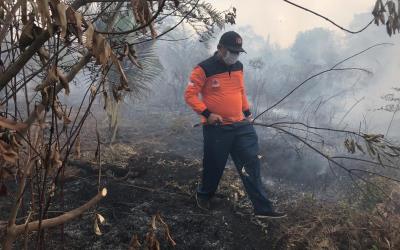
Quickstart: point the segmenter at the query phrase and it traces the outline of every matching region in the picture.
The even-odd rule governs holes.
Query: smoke
[[[201,138],[201,130],[191,128],[190,124],[195,124],[199,120],[183,101],[183,94],[191,71],[198,63],[212,55],[216,48],[219,36],[225,31],[234,30],[242,35],[246,52],[239,58],[243,63],[247,91],[252,107],[253,113],[258,114],[275,103],[304,80],[316,73],[328,69],[340,61],[377,43],[389,42],[395,44],[376,47],[344,63],[342,67],[363,68],[373,73],[369,74],[358,70],[329,72],[306,83],[278,106],[262,117],[264,122],[291,121],[303,122],[312,126],[334,128],[385,134],[392,117],[392,113],[378,109],[388,103],[381,96],[394,92],[393,87],[399,86],[398,75],[400,63],[400,57],[396,56],[400,51],[399,34],[389,38],[383,26],[372,26],[362,33],[355,35],[345,34],[322,28],[315,28],[297,34],[295,41],[290,47],[283,48],[254,32],[251,26],[240,27],[230,26],[216,33],[215,38],[205,43],[201,43],[193,36],[187,40],[189,29],[178,29],[166,40],[179,40],[174,42],[158,41],[157,50],[163,69],[148,98],[133,105],[129,104],[123,109],[126,119],[137,110],[146,110],[147,114],[160,114],[162,122],[156,125],[158,132],[163,127],[167,130],[174,126],[174,131],[169,138],[171,142],[168,150],[174,150],[174,141],[170,139],[176,136],[175,144],[179,145],[180,153],[184,154],[186,149],[194,146],[201,150],[201,144],[191,143],[188,138],[192,137],[197,140]],[[328,171],[329,167],[326,160],[306,147],[296,139],[273,130],[257,127],[264,157],[263,162],[269,174],[301,182],[309,182]],[[334,154],[347,154],[343,144],[346,135],[339,136],[335,133],[321,133],[322,141],[314,143],[325,153]],[[351,27],[362,27],[371,20],[371,13],[355,15]],[[398,140],[400,134],[399,127],[400,117],[395,117],[388,137],[393,140]],[[304,137],[309,136],[306,132],[288,128],[292,132]],[[179,133],[179,128],[186,132]],[[137,114],[131,116],[138,119]]]

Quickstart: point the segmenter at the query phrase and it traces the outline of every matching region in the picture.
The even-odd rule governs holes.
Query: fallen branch
[[[103,188],[98,194],[86,203],[80,207],[65,213],[65,214],[58,216],[54,218],[48,219],[43,220],[42,223],[41,228],[43,229],[52,227],[63,224],[76,218],[95,205],[103,198],[107,195],[107,189]],[[30,232],[39,230],[39,221],[35,221],[30,223],[27,225],[27,231]],[[25,230],[25,225],[18,225],[15,229],[15,233],[19,234]]]
[[[30,222],[26,226],[25,224],[19,225],[9,225],[7,228],[7,234],[6,238],[3,243],[3,250],[10,250],[12,246],[13,241],[15,240],[17,236],[25,232],[29,232],[36,231],[43,229],[57,226],[63,224],[76,218],[95,205],[103,198],[107,195],[107,189],[103,188],[98,194],[86,203],[80,207],[65,213],[65,214],[58,216],[54,218],[42,220],[39,228],[39,221]]]

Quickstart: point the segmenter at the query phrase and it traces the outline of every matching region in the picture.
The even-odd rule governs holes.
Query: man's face
[[[239,55],[239,52],[236,52],[230,51],[223,46],[221,44],[218,49],[218,50],[220,53],[222,57],[226,57],[228,52],[228,50],[231,54],[238,55]]]

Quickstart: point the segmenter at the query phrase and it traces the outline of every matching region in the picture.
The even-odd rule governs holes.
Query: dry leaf
[[[97,218],[95,218],[94,223],[94,231],[96,235],[101,236],[102,234],[102,233],[99,227]]]
[[[61,69],[57,68],[57,74],[60,81],[60,82],[65,90],[65,94],[67,95],[71,94],[70,93],[69,83],[67,78],[63,72],[62,73]]]
[[[172,247],[175,247],[176,246],[176,242],[172,239],[169,228],[167,224],[168,223],[165,223],[163,219],[162,219],[160,214],[157,214],[157,218],[160,223],[164,226],[165,235],[166,241],[167,239],[169,243],[170,243]]]
[[[126,76],[124,71],[120,62],[115,54],[111,54],[111,59],[112,57],[113,62],[120,74],[120,86],[118,87],[118,91],[119,90],[131,91],[130,90],[128,86],[128,80]]]
[[[379,15],[379,19],[380,19],[382,25],[386,24],[385,23],[385,16],[383,12],[382,11]]]
[[[12,148],[16,149],[22,146],[22,143],[19,141],[17,139],[15,135],[12,135],[11,138],[11,144]]]
[[[42,98],[42,99],[41,103],[47,107],[49,103],[49,96],[48,91],[49,93],[49,87],[47,87],[43,88],[42,90],[40,90]]]
[[[386,26],[387,32],[389,36],[392,36],[392,28],[393,18],[390,16],[386,24]]]
[[[249,177],[249,175],[246,171],[244,167],[243,167],[241,171],[241,174],[244,176]]]
[[[92,85],[90,88],[92,98],[93,97],[96,95],[97,90],[96,86]]]
[[[61,120],[62,118],[63,120],[64,114],[64,113],[60,106],[58,104],[54,103],[54,105],[53,109],[56,115],[57,119]]]
[[[355,144],[353,139],[351,139],[350,144],[351,153],[354,154],[355,152]]]
[[[94,56],[95,56],[97,61],[96,63],[105,66],[110,58],[111,54],[113,54],[110,46],[103,35],[99,34],[95,34],[93,37],[93,45],[92,52]]]
[[[58,168],[62,166],[62,162],[60,156],[60,154],[58,148],[55,148],[52,153],[51,157],[51,161],[52,165],[54,168]]]
[[[47,0],[37,0],[37,4],[39,11],[38,9],[41,18],[42,26],[45,27],[47,23],[48,28],[49,27],[51,26],[51,21],[49,9],[49,5]]]
[[[65,12],[66,13],[66,17],[67,23],[72,24],[76,24],[75,14],[75,10],[70,6],[68,7],[67,8]]]
[[[82,16],[79,12],[75,11],[71,6],[67,8],[66,13],[67,22],[69,26],[68,25],[68,30],[75,35],[78,39],[81,44],[82,42]]]
[[[137,23],[141,24],[143,20],[142,19],[140,14],[139,13],[141,12],[140,7],[141,7],[140,4],[140,0],[131,0],[131,5],[134,16]]]
[[[152,230],[156,230],[157,229],[156,224],[156,217],[157,216],[153,215],[151,221],[151,228]]]
[[[6,128],[18,131],[20,131],[27,128],[28,125],[24,123],[19,123],[8,119],[3,117],[0,117],[0,127]]]
[[[122,94],[119,92],[117,87],[115,86],[112,87],[112,92],[114,100],[118,103],[118,102],[122,101]]]
[[[46,65],[50,55],[48,54],[48,50],[47,52],[43,47],[39,49],[37,53],[38,53],[39,57],[39,60],[40,58],[42,64],[45,65]]]
[[[140,250],[141,245],[139,241],[138,236],[135,234],[134,234],[131,239],[128,250]]]
[[[73,13],[75,14],[76,26],[78,35],[78,39],[81,44],[82,44],[82,14],[78,12]]]
[[[11,147],[11,146],[2,140],[0,140],[0,156],[6,161],[12,164],[16,164],[17,158],[18,160],[18,155]]]
[[[57,6],[58,18],[60,23],[59,24],[61,27],[61,34],[60,34],[62,38],[65,38],[67,33],[67,20],[66,15],[67,5],[62,2],[60,2]]]
[[[390,1],[387,2],[388,10],[390,15],[394,15],[394,14],[396,11],[396,6],[394,2],[390,0]]]
[[[10,12],[10,11],[5,4],[3,0],[1,0],[0,3],[0,7],[1,7],[8,12]]]
[[[60,78],[56,75],[55,66],[54,64],[49,70],[48,69],[47,75],[43,82],[35,87],[35,91],[42,91],[46,88],[52,85],[58,81],[59,79]]]
[[[97,213],[96,214],[97,219],[101,225],[105,224],[105,219],[101,214]]]
[[[90,23],[89,22],[88,27],[85,33],[84,34],[85,36],[85,40],[84,44],[88,49],[92,49],[93,45],[94,29],[94,27],[92,23]]]
[[[129,46],[126,42],[124,45],[124,54],[123,52],[124,56],[128,56],[129,52]]]
[[[153,22],[149,25],[149,26],[151,33],[151,35],[152,39],[156,39],[157,37],[157,33],[154,27]]]
[[[63,125],[66,126],[71,123],[71,121],[68,116],[67,118],[67,115],[64,115],[63,120]]]
[[[3,153],[1,154],[3,155],[1,155],[5,161],[6,161],[12,164],[16,164],[18,156],[16,152],[12,151],[8,151]]]

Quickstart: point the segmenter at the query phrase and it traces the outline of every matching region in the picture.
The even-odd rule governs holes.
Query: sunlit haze
[[[237,26],[251,26],[257,34],[261,35],[266,38],[282,47],[287,47],[291,45],[295,39],[297,33],[317,27],[322,27],[332,29],[336,29],[329,23],[324,21],[320,18],[295,7],[281,0],[217,0],[213,1],[209,0],[217,9],[222,10],[226,9],[232,6],[237,8]],[[342,0],[294,0],[294,2],[305,7],[315,11],[330,18],[342,26],[347,27],[351,22],[355,14],[370,12],[374,5],[374,1],[366,0],[354,0],[350,1]]]

